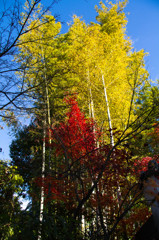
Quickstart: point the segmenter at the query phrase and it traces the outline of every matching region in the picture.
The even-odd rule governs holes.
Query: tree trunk
[[[46,148],[46,113],[44,114],[43,127],[43,141],[42,158],[42,176],[41,174],[42,180],[41,192],[40,203],[40,209],[39,222],[40,222],[38,234],[38,240],[41,240],[41,238],[42,224],[43,220],[44,204],[44,188],[45,168],[45,164]]]
[[[108,120],[110,132],[110,141],[112,148],[114,145],[114,140],[112,126],[111,118],[109,106],[107,94],[105,83],[104,76],[102,73],[102,79],[104,90],[105,98],[107,109]]]
[[[89,104],[89,113],[90,119],[92,116],[93,120],[95,118],[94,115],[94,106],[92,94],[91,83],[90,79],[89,70],[87,72],[87,77],[88,87],[90,99]]]

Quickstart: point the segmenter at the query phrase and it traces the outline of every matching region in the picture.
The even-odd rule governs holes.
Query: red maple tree
[[[134,222],[139,223],[143,222],[148,214],[144,206],[133,207],[142,195],[135,177],[139,178],[139,173],[150,159],[146,158],[140,161],[133,162],[128,150],[123,147],[112,149],[112,145],[103,143],[101,139],[103,139],[102,133],[97,126],[93,119],[86,118],[80,110],[77,102],[75,98],[69,98],[64,101],[69,105],[69,109],[66,115],[66,119],[57,126],[48,130],[51,132],[52,140],[51,146],[55,151],[56,165],[53,170],[53,175],[45,178],[44,185],[46,201],[55,200],[59,205],[62,201],[66,210],[75,216],[84,216],[84,218],[87,222],[92,223],[96,220],[101,227],[103,232],[109,230],[109,234],[115,234],[122,235],[123,231],[129,236],[135,233]],[[39,186],[42,185],[42,181],[38,179]],[[131,213],[127,212],[132,209]],[[142,161],[142,167],[140,167]]]

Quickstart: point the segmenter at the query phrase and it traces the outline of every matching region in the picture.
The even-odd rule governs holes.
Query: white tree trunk
[[[42,224],[43,219],[44,205],[44,188],[45,172],[45,164],[46,148],[46,139],[45,141],[46,137],[46,113],[45,113],[43,125],[43,142],[42,157],[42,172],[41,176],[42,180],[41,192],[40,203],[40,211],[39,220],[40,224],[38,234],[38,240],[41,240],[41,236]]]
[[[49,94],[47,83],[46,74],[46,67],[44,54],[43,49],[42,47],[42,54],[43,60],[42,58],[44,65],[44,71],[45,89],[45,107],[44,111],[45,111],[44,115],[43,126],[43,141],[42,158],[42,183],[41,190],[40,207],[40,211],[39,220],[40,224],[38,234],[38,240],[41,240],[41,235],[42,225],[44,209],[44,202],[45,198],[44,193],[44,186],[46,166],[46,131],[47,121],[50,128],[51,122],[50,113],[50,109]],[[50,145],[49,147],[49,170],[50,168],[50,163],[51,155],[50,157],[51,152]],[[49,144],[51,144],[51,135],[49,131]]]
[[[104,90],[105,98],[107,109],[108,120],[110,132],[110,142],[112,147],[114,147],[114,139],[112,127],[111,117],[110,112],[108,99],[107,94],[105,83],[104,76],[102,73],[102,79]],[[121,198],[121,192],[119,184],[119,182],[117,182],[117,193],[118,205],[119,207],[119,203]]]
[[[108,121],[109,125],[110,133],[110,139],[111,145],[113,148],[114,144],[114,140],[112,127],[111,118],[109,106],[107,94],[105,83],[104,76],[102,73],[102,79],[104,90],[105,99],[107,108]]]
[[[95,119],[94,112],[94,106],[92,94],[91,83],[90,79],[89,70],[87,72],[87,78],[89,93],[90,98],[89,107],[89,116],[93,118],[94,119]]]

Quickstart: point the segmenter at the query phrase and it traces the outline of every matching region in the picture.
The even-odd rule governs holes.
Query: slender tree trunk
[[[110,139],[111,145],[113,148],[114,144],[114,140],[112,126],[111,118],[109,106],[107,94],[105,83],[104,76],[102,73],[102,79],[104,90],[105,98],[107,109],[108,120],[110,132]]]
[[[49,129],[51,126],[51,122],[50,109],[50,105],[49,92],[47,79],[46,72],[47,71],[46,68],[46,62],[44,52],[42,47],[42,53],[44,65],[44,71],[45,87],[46,100],[47,114],[47,121]],[[49,169],[49,173],[50,171],[51,155],[51,133],[49,130],[49,163],[48,161]]]
[[[104,90],[105,98],[107,109],[108,120],[110,132],[110,142],[112,147],[114,147],[114,139],[112,127],[111,117],[110,112],[108,99],[107,94],[105,83],[104,76],[102,73],[102,79]],[[118,207],[120,206],[121,192],[120,185],[119,187],[119,183],[117,180],[117,199]],[[115,158],[115,154],[113,154],[114,156]]]
[[[44,188],[45,172],[45,166],[46,158],[45,160],[46,152],[46,111],[44,115],[43,126],[43,140],[42,157],[42,176],[41,174],[42,180],[41,192],[40,201],[40,211],[39,220],[40,224],[38,234],[38,240],[41,240],[42,224],[43,220],[44,204]]]
[[[89,114],[90,118],[93,117],[91,118],[95,119],[94,112],[94,106],[92,94],[91,84],[89,70],[87,72],[87,77],[88,87],[90,99],[89,104]]]
[[[48,126],[50,129],[51,125],[51,121],[50,110],[50,103],[49,96],[49,92],[47,84],[46,77],[45,78],[46,92],[46,98],[47,112],[47,116]],[[49,167],[49,171],[50,173],[51,165],[50,167],[51,163],[51,141],[52,143],[51,138],[51,133],[49,130],[49,161],[48,163]]]
[[[45,89],[44,97],[45,105],[44,113],[43,128],[43,142],[42,159],[42,182],[41,193],[40,206],[40,210],[39,221],[40,223],[38,235],[38,240],[41,240],[41,235],[43,218],[44,208],[44,186],[46,167],[46,131],[47,121],[49,126],[51,125],[50,110],[49,93],[47,84],[46,71],[45,56],[44,58],[43,47],[42,49],[43,60],[44,66],[44,71]],[[49,130],[49,163],[48,161],[49,171],[50,171],[51,150],[51,134]],[[49,187],[50,189],[50,186]]]

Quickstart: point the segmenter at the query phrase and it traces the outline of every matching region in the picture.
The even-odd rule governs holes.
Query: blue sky
[[[159,25],[159,0],[129,0],[125,12],[128,20],[127,29],[127,35],[132,40],[134,49],[137,50],[143,49],[150,54],[145,59],[146,68],[149,72],[152,79],[154,81],[159,78]],[[52,14],[59,14],[59,20],[65,23],[62,28],[62,32],[67,31],[67,23],[71,22],[73,14],[83,17],[83,20],[88,24],[95,21],[96,13],[94,6],[99,4],[99,0],[60,0],[57,4],[53,6]],[[0,130],[0,147],[4,150],[0,154],[0,159],[4,159],[9,158],[9,145],[12,138],[9,136],[7,127],[4,125],[4,130]],[[42,0],[43,5],[49,4],[50,0]],[[103,0],[104,3],[107,2]]]

